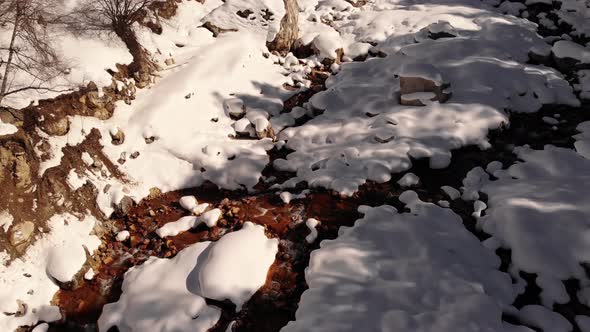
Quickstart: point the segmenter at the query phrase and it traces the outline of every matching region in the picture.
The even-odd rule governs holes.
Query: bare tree
[[[137,37],[132,28],[133,23],[140,20],[149,12],[148,7],[157,0],[80,0],[77,7],[71,14],[72,19],[69,24],[73,31],[80,33],[96,31],[99,32],[114,32],[126,45],[133,57],[133,62],[130,66],[130,71],[134,72],[142,70],[144,65],[149,62],[146,58],[146,52],[138,41]]]
[[[52,12],[56,7],[56,2],[49,0],[0,0],[0,23],[3,28],[9,31],[10,39],[0,41],[0,66],[1,70],[0,103],[9,95],[28,90],[59,91],[47,83],[64,72],[64,68],[57,53],[53,47],[47,33],[47,26],[59,18]]]

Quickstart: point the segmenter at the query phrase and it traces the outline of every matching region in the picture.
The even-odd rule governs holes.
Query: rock
[[[236,28],[226,29],[219,27],[208,21],[209,22],[206,22],[201,26],[207,29],[213,33],[213,37],[217,37],[219,34],[227,32],[235,32],[239,30],[235,29]]]
[[[167,66],[170,66],[175,64],[175,60],[173,58],[169,58],[164,61]]]
[[[426,64],[417,64],[413,63],[404,65],[399,73],[400,79],[400,104],[410,106],[423,106],[422,100],[437,101],[441,103],[448,101],[452,94],[450,90],[450,83],[445,82],[442,78],[442,76],[434,66]]]
[[[17,299],[17,310],[15,313],[15,317],[21,317],[25,316],[28,310],[28,305],[21,300],[19,299]]]
[[[417,93],[404,94],[400,96],[400,104],[408,106],[423,106],[427,105],[429,101],[437,101],[437,98],[435,94],[431,92],[415,92]]]
[[[416,32],[415,40],[419,42],[427,39],[431,39],[435,40],[443,38],[451,38],[459,36],[455,29],[449,22],[445,21],[438,21],[427,26],[422,29],[417,33]]]
[[[126,152],[121,152],[120,157],[117,161],[119,164],[123,165],[126,161]]]
[[[107,256],[102,259],[102,260],[105,265],[110,265],[114,261],[113,257],[109,256]]]
[[[69,131],[70,125],[69,119],[65,116],[61,117],[53,117],[49,116],[44,121],[40,123],[40,128],[46,133],[53,136],[62,136],[66,135]]]
[[[31,183],[31,168],[25,156],[21,155],[22,156],[17,156],[15,160],[14,173],[15,178],[17,187],[22,188],[28,187]]]
[[[111,142],[113,145],[119,145],[123,144],[125,140],[125,136],[124,132],[120,129],[116,129],[118,130],[116,132],[112,131],[110,132],[111,138],[112,139]]]
[[[236,133],[241,136],[253,136],[255,133],[254,129],[250,121],[246,118],[242,118],[234,123],[233,126]]]
[[[116,214],[120,216],[124,216],[128,214],[134,204],[134,202],[131,197],[127,196],[124,196],[119,203],[115,206],[115,210]]]
[[[155,187],[153,187],[149,189],[149,194],[147,198],[149,199],[153,199],[158,197],[163,194],[162,193],[162,192],[159,188]]]
[[[29,240],[34,231],[35,226],[31,221],[26,221],[13,226],[10,235],[10,242],[13,246],[17,246],[26,242]]]
[[[286,13],[281,20],[280,25],[280,29],[273,40],[267,43],[267,46],[270,51],[276,51],[284,55],[289,52],[298,38],[299,30],[298,22],[299,10],[297,0],[283,0]]]

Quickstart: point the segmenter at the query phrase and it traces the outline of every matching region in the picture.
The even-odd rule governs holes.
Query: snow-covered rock
[[[198,278],[195,273],[199,263],[207,259],[206,253],[210,246],[211,242],[202,242],[193,245],[181,251],[172,259],[164,259],[151,257],[142,265],[129,269],[125,274],[122,289],[122,295],[117,302],[105,305],[98,321],[99,331],[106,331],[116,325],[121,332],[151,331],[156,332],[205,332],[215,324],[220,316],[221,312],[218,308],[206,305],[204,297],[200,295]]]
[[[397,183],[402,187],[409,187],[414,186],[418,184],[420,180],[419,177],[412,173],[406,173]]]
[[[236,311],[241,310],[241,306],[265,283],[267,272],[274,260],[278,249],[278,239],[268,239],[264,233],[264,227],[246,222],[241,230],[224,235],[210,250],[207,258],[199,272],[198,276],[203,296],[214,299],[221,300],[230,299],[236,306]]]
[[[560,40],[554,44],[552,49],[552,53],[557,64],[562,70],[572,70],[579,67],[590,67],[590,48],[585,47],[578,44],[574,42],[565,40]]]

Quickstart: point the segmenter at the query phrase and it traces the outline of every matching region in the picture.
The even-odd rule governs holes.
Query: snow
[[[577,72],[578,80],[578,84],[574,85],[575,89],[580,92],[580,98],[590,100],[590,70],[581,70]]]
[[[129,231],[123,230],[125,231],[118,232],[116,236],[116,240],[120,242],[122,242],[128,239],[130,235]]]
[[[389,174],[407,171],[411,166],[410,158],[429,158],[431,168],[444,168],[450,164],[452,150],[468,145],[476,145],[483,149],[490,147],[486,137],[488,131],[509,122],[504,109],[520,112],[535,112],[544,104],[558,104],[579,105],[572,89],[559,73],[547,67],[527,64],[529,49],[547,43],[535,33],[536,26],[525,20],[500,15],[486,8],[470,2],[471,7],[452,6],[463,15],[456,14],[444,5],[416,5],[395,10],[395,5],[387,6],[378,10],[372,5],[343,18],[342,22],[334,22],[336,29],[342,28],[342,35],[354,34],[355,38],[382,42],[373,48],[389,54],[386,58],[376,58],[360,63],[345,63],[337,74],[326,82],[328,89],[313,96],[307,108],[324,112],[303,125],[284,129],[278,136],[292,152],[285,158],[274,161],[275,168],[296,173],[296,178],[284,183],[284,190],[301,181],[306,181],[310,187],[321,187],[334,190],[342,195],[351,195],[368,180],[388,181]],[[419,71],[421,75],[450,82],[454,95],[448,103],[433,102],[423,107],[410,107],[400,105],[396,95],[399,91],[399,79],[395,76],[415,68],[431,68]],[[463,38],[428,39],[418,43],[411,38],[416,31],[441,20],[446,20]],[[302,30],[308,30],[315,26],[307,21]],[[464,14],[470,14],[470,20],[465,19]]]
[[[7,210],[0,212],[0,226],[4,232],[4,233],[8,233],[8,231],[10,227],[13,223],[14,222],[14,218]]]
[[[590,4],[585,0],[558,0],[561,4],[560,9],[555,11],[560,20],[572,26],[572,35],[581,37],[583,36],[590,37],[590,27],[588,24],[588,19],[590,19]]]
[[[511,250],[513,269],[538,274],[537,281],[543,289],[541,296],[542,304],[549,307],[554,303],[566,303],[569,299],[561,281],[571,278],[577,278],[585,285],[589,280],[580,264],[585,261],[590,253],[590,245],[587,240],[590,228],[590,207],[587,203],[588,189],[590,185],[590,161],[572,150],[547,145],[543,150],[533,150],[527,147],[517,147],[514,151],[523,162],[512,165],[508,169],[494,172],[498,180],[491,181],[488,174],[480,168],[470,171],[470,178],[464,181],[466,192],[480,191],[486,193],[488,197],[486,215],[478,219],[478,226],[498,242],[500,246]]]
[[[60,288],[52,278],[62,282],[70,281],[86,261],[86,255],[84,247],[91,253],[99,247],[100,241],[98,237],[90,234],[97,221],[90,216],[80,220],[69,214],[53,216],[48,222],[48,232],[35,241],[21,258],[13,261],[7,266],[0,269],[0,312],[16,312],[18,299],[27,304],[28,309],[25,315],[21,317],[0,315],[0,331],[12,331],[22,325],[33,325],[39,321],[53,321],[60,318],[59,309],[51,304],[54,293]],[[24,274],[31,275],[25,278]]]
[[[575,135],[576,141],[574,144],[575,149],[579,154],[588,159],[590,159],[590,121],[586,121],[579,124],[576,128],[582,134]]]
[[[273,41],[277,32],[278,34],[281,19],[285,13],[285,9],[282,1],[264,0],[228,0],[218,7],[201,20],[204,23],[210,21],[216,26],[226,29],[237,29],[241,31],[248,30],[253,31],[264,36],[265,41]],[[236,16],[237,11],[251,10],[254,13],[247,19]],[[272,15],[269,20],[264,18],[264,13],[267,9]],[[253,17],[256,19],[251,19]]]
[[[157,229],[156,234],[162,238],[171,236],[175,236],[196,227],[202,223],[205,223],[209,228],[216,226],[217,222],[222,217],[222,211],[216,208],[203,213],[201,212],[209,206],[206,202],[197,206],[199,210],[192,210],[197,214],[202,214],[199,216],[185,216],[176,221],[168,223]],[[201,206],[205,206],[201,210]]]
[[[209,251],[207,259],[200,270],[198,275],[202,293],[206,297],[222,301],[228,299],[236,305],[236,312],[240,311],[242,306],[259,288],[265,284],[267,272],[273,262],[278,251],[278,239],[268,239],[264,233],[264,227],[246,221],[242,228],[238,231],[224,235]]]
[[[578,325],[579,329],[580,327],[581,332],[590,332],[590,317],[586,316],[579,315],[575,317],[575,320]]]
[[[91,267],[84,275],[84,279],[87,280],[92,280],[94,278],[95,274],[94,270]]]
[[[200,224],[200,220],[195,216],[185,216],[176,221],[168,223],[156,230],[156,234],[162,238],[170,236],[175,236],[192,228],[194,228]]]
[[[210,228],[216,226],[217,222],[221,217],[222,216],[222,212],[220,209],[216,208],[202,214],[199,218],[198,217],[199,221],[204,223]]]
[[[554,55],[558,58],[570,58],[575,60],[580,63],[585,64],[590,63],[590,48],[586,48],[574,42],[565,40],[561,40],[556,42],[553,46],[552,51]]]
[[[572,331],[573,327],[564,317],[540,305],[528,305],[521,308],[518,316],[522,322],[530,326],[539,328],[543,331],[562,332],[568,332]]]
[[[100,89],[111,84],[113,78],[105,69],[112,69],[116,71],[115,63],[126,64],[132,62],[132,57],[123,43],[112,35],[106,34],[97,34],[90,36],[75,36],[59,25],[51,24],[47,30],[47,39],[52,41],[52,44],[63,63],[67,64],[69,73],[60,75],[48,81],[44,86],[50,87],[54,90],[77,89],[82,85],[86,85],[91,81],[95,82]],[[52,98],[62,93],[44,90],[26,90],[6,97],[3,101],[4,105],[16,108],[26,107],[32,102],[41,99]],[[13,71],[14,76],[11,83],[15,88],[37,81],[34,77],[21,70]],[[4,25],[0,31],[0,37],[7,43],[10,39],[11,25]],[[2,51],[2,57],[5,58],[6,51]],[[62,14],[65,9],[61,9]],[[0,136],[2,132],[0,127]]]
[[[487,206],[483,201],[477,200],[474,203],[474,211],[472,215],[477,218],[479,218],[481,217],[481,213],[487,208]]]
[[[306,189],[306,190],[301,191],[301,193],[297,194],[293,194],[289,192],[285,191],[286,192],[281,192],[279,195],[281,199],[285,204],[289,204],[292,200],[305,198],[310,191]]]
[[[336,240],[322,241],[318,250],[312,252],[310,264],[305,275],[309,289],[304,292],[296,314],[296,320],[288,323],[282,332],[305,331],[442,331],[509,331],[509,326],[502,322],[502,310],[512,302],[515,296],[509,276],[497,270],[500,260],[493,252],[483,247],[477,238],[463,227],[461,219],[450,210],[420,201],[412,191],[403,193],[400,198],[412,212],[400,214],[392,206],[362,207],[358,210],[366,215],[350,228],[342,227]]]
[[[1,118],[0,121],[0,136],[6,135],[10,135],[16,133],[18,130],[19,129],[15,126],[11,124],[2,122]]]
[[[555,125],[559,124],[559,120],[556,119],[551,117],[545,116],[543,117],[542,118],[543,122],[544,122],[551,125]]]
[[[313,243],[317,239],[318,233],[316,228],[319,223],[320,223],[319,220],[313,218],[309,218],[308,220],[307,218],[306,225],[309,230],[310,230],[310,234],[306,236],[305,240],[306,240],[307,243]]]
[[[441,86],[444,82],[442,78],[441,74],[436,68],[436,67],[430,64],[418,63],[410,63],[412,62],[402,65],[398,75],[402,77],[413,77],[422,78],[434,82],[437,86]]]
[[[140,42],[160,60],[173,56],[177,65],[160,72],[161,76],[154,85],[138,91],[135,99],[130,106],[118,101],[113,117],[103,121],[93,117],[71,116],[71,130],[65,137],[47,137],[53,152],[53,157],[42,162],[40,172],[59,164],[64,146],[79,144],[94,127],[101,132],[105,155],[131,180],[124,183],[110,177],[95,176],[90,180],[99,190],[98,206],[105,215],[110,215],[122,197],[128,196],[137,202],[148,195],[151,188],[157,187],[163,192],[197,186],[208,180],[225,189],[252,189],[259,180],[262,171],[269,161],[267,153],[274,145],[270,139],[256,140],[235,140],[227,136],[234,135],[233,122],[225,112],[224,101],[230,98],[239,98],[248,109],[258,109],[270,114],[278,114],[282,107],[282,102],[294,92],[278,89],[285,81],[282,68],[263,56],[266,51],[266,34],[257,23],[244,22],[240,33],[227,33],[214,38],[208,30],[198,26],[203,18],[231,14],[233,22],[240,17],[226,11],[250,3],[242,1],[208,1],[204,5],[197,2],[181,2],[177,16],[163,23],[163,33],[157,36],[146,28],[136,27]],[[109,131],[116,127],[125,132],[125,142],[120,145],[111,145]],[[120,167],[117,162],[122,153],[129,155],[139,151],[139,158],[129,159]],[[280,12],[276,1],[267,1],[266,6],[278,16]],[[145,137],[157,138],[152,144],[146,144]],[[257,119],[258,128],[269,122]],[[185,99],[186,94],[192,94],[191,98]],[[184,45],[180,49],[176,43]]]
[[[406,173],[397,183],[402,187],[410,187],[418,184],[420,180],[419,177],[412,173]]]
[[[184,196],[180,198],[179,203],[183,208],[187,210],[192,212],[193,209],[197,207],[198,203],[196,198],[193,196]]]
[[[94,164],[94,160],[90,155],[88,152],[84,152],[81,154],[81,158],[84,163],[86,166],[90,166]]]
[[[171,259],[166,259],[151,257],[143,264],[129,269],[125,274],[122,289],[122,295],[117,302],[105,305],[98,321],[99,331],[104,332],[116,325],[121,332],[151,331],[156,332],[205,332],[215,324],[219,318],[221,313],[218,308],[206,305],[204,298],[201,294],[197,275],[201,262],[207,259],[207,252],[210,248],[211,242],[200,242],[184,249]]]
[[[49,327],[50,326],[46,323],[43,323],[38,325],[31,331],[34,332],[47,332]]]
[[[76,190],[80,188],[86,183],[86,179],[82,177],[80,177],[75,169],[71,169],[68,174],[66,181],[71,189],[75,191]]]

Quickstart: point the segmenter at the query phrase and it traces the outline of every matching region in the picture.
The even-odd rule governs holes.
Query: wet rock
[[[31,237],[34,231],[35,225],[29,221],[25,221],[12,227],[10,235],[10,242],[13,246],[17,246],[27,242]]]

